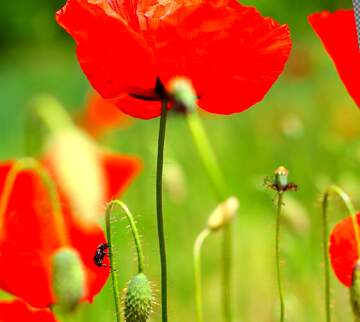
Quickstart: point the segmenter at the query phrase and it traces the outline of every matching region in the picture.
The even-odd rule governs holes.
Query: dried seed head
[[[78,304],[85,294],[85,274],[80,256],[74,249],[64,247],[57,251],[52,258],[52,284],[57,304],[65,311],[70,311],[74,310],[77,304]]]
[[[283,189],[287,186],[288,182],[288,171],[285,167],[281,166],[275,170],[275,182],[274,182],[279,188]]]
[[[358,261],[355,266],[353,271],[352,280],[352,284],[350,288],[350,296],[351,304],[353,312],[356,317],[360,318],[360,261]]]
[[[147,277],[143,273],[139,273],[139,274],[132,278],[127,287],[125,291],[124,304],[124,317],[126,322],[146,322],[151,314],[153,301],[151,285]]]
[[[237,198],[235,197],[230,197],[225,201],[217,206],[210,216],[207,223],[208,228],[212,231],[216,231],[220,229],[231,222],[234,217],[239,206],[239,202]]]

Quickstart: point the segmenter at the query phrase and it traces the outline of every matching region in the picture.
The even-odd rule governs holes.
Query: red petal
[[[123,113],[118,110],[115,105],[104,99],[100,95],[96,93],[91,96],[85,109],[83,117],[82,115],[81,125],[85,128],[87,132],[96,137],[101,136],[105,132],[110,129],[124,126],[130,124],[129,118]]]
[[[360,108],[360,84],[359,80],[360,70],[360,53],[356,30],[355,19],[353,10],[340,10],[333,13],[330,13],[326,11],[309,16],[309,22],[321,40],[328,53],[334,62],[340,76],[349,93],[353,98],[358,106]]]
[[[37,309],[33,309],[20,299],[8,301],[0,300],[0,322],[13,322],[17,321],[26,322],[57,322],[54,316],[49,309],[43,309],[39,310]]]
[[[102,154],[102,161],[105,173],[107,185],[107,202],[113,199],[118,197],[125,189],[139,172],[142,166],[141,162],[137,158],[115,154],[108,152]]]
[[[330,243],[329,248],[331,264],[334,271],[336,275],[340,282],[344,284],[345,286],[350,287],[352,283],[352,273],[356,263],[358,259],[358,255],[356,241],[351,217],[347,217],[335,226],[330,235]],[[360,225],[360,214],[357,214],[357,221],[359,227]]]
[[[30,170],[19,174],[16,179],[5,212],[0,215],[2,223],[0,246],[0,287],[5,290],[17,296],[22,298],[35,307],[46,307],[53,303],[53,298],[50,284],[50,256],[61,245],[53,219],[47,193],[38,176]],[[5,181],[11,167],[10,163],[0,165],[0,195],[2,195]]]
[[[95,89],[104,97],[113,99],[132,88],[150,88],[154,87],[156,77],[153,60],[152,53],[141,36],[132,30],[121,16],[111,9],[107,0],[98,1],[80,0],[68,0],[67,4],[57,14],[57,22],[72,35],[77,43],[77,53],[80,64],[84,72]]]
[[[191,79],[200,98],[199,103],[202,108],[210,112],[221,114],[228,114],[243,111],[261,100],[282,72],[291,50],[291,41],[288,26],[282,26],[272,19],[262,17],[256,9],[244,6],[230,0],[228,3],[204,2],[198,5],[196,9],[191,11],[186,8],[180,8],[176,14],[182,18],[176,24],[166,20],[156,32],[157,42],[156,54],[161,70],[161,79],[166,83],[171,77],[179,75]]]

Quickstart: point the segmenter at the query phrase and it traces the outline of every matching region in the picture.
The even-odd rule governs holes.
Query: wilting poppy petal
[[[198,93],[200,106],[207,111],[220,114],[229,114],[243,111],[261,100],[281,73],[288,58],[291,48],[291,42],[288,27],[279,25],[274,19],[262,17],[256,9],[241,5],[236,0],[220,1],[131,1],[103,0],[95,2],[86,0],[69,0],[64,8],[57,13],[57,22],[72,35],[77,43],[79,61],[83,70],[94,87],[103,97],[112,101],[124,112],[133,116],[145,119],[160,115],[160,103],[152,102],[153,96],[143,97],[144,102],[133,102],[136,98],[152,90],[156,93],[155,86],[157,78],[164,84],[177,75],[191,79]]]
[[[59,233],[60,229],[59,224],[55,217],[48,193],[38,174],[32,170],[23,170],[15,178],[7,202],[0,204],[4,206],[0,214],[0,288],[25,300],[34,307],[47,307],[56,301],[52,289],[51,266],[51,259],[55,251],[65,245]],[[84,262],[88,284],[85,288],[89,291],[84,300],[91,300],[104,284],[109,273],[105,270],[101,275],[95,265],[90,263],[97,245],[106,241],[100,228],[93,227],[93,230],[86,230],[69,219],[75,217],[67,214],[66,205],[64,205],[64,219],[65,223],[63,227],[66,231],[68,244],[77,250]],[[14,162],[0,164],[0,194],[3,199],[5,183]]]
[[[115,105],[104,99],[100,95],[96,93],[96,94],[91,95],[83,113],[80,120],[80,125],[89,133],[95,137],[99,137],[107,131],[114,128],[118,127],[122,127],[131,123],[129,119],[124,113],[119,112]]]
[[[332,231],[330,235],[330,243],[329,248],[331,264],[334,271],[336,275],[340,282],[344,284],[345,286],[350,287],[352,283],[352,276],[353,270],[358,259],[358,255],[356,242],[352,219],[351,217],[347,217],[337,224]],[[357,214],[357,223],[360,228],[360,214]]]
[[[16,300],[11,300],[7,301],[3,300],[0,301],[0,322],[13,322],[17,321],[26,322],[56,322],[55,316],[51,313],[49,309],[35,309],[30,307],[26,303],[19,299],[14,299]]]
[[[360,109],[360,83],[359,79],[360,71],[360,53],[357,35],[356,31],[355,18],[353,10],[340,10],[333,13],[325,11],[309,16],[309,22],[321,40],[328,53],[334,62],[340,76],[349,93],[353,98]]]

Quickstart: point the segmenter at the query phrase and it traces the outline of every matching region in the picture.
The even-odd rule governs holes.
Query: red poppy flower
[[[350,287],[352,283],[352,276],[355,265],[358,259],[358,255],[356,242],[354,229],[351,217],[347,217],[337,224],[332,231],[330,235],[330,244],[329,248],[331,264],[334,271],[336,275],[340,282],[344,284],[345,286]],[[357,223],[360,227],[360,212],[357,215]]]
[[[96,267],[93,262],[93,255],[98,245],[105,242],[104,233],[98,224],[92,224],[91,229],[80,224],[73,212],[72,207],[67,203],[67,199],[62,199],[62,217],[60,221],[64,222],[59,227],[59,217],[55,215],[49,199],[49,194],[38,174],[33,170],[25,170],[20,172],[14,180],[8,196],[5,192],[10,170],[14,167],[15,162],[0,163],[0,287],[8,292],[20,297],[34,307],[47,307],[55,302],[51,280],[51,259],[55,251],[64,246],[72,247],[78,252],[83,262],[86,276],[86,285],[87,293],[84,299],[90,301],[102,288],[108,278],[108,270]],[[104,203],[122,191],[129,181],[138,171],[138,162],[111,154],[104,154],[100,157],[105,176],[106,192]],[[61,190],[59,195],[65,195]],[[58,184],[59,190],[62,184]]]
[[[338,72],[349,93],[353,98],[358,106],[360,108],[360,84],[359,80],[360,70],[360,53],[356,29],[355,18],[353,10],[340,10],[333,13],[330,13],[326,11],[309,16],[309,21],[312,27],[319,37],[328,53],[331,57],[335,64]]]
[[[102,135],[107,131],[116,127],[128,125],[130,122],[129,118],[123,113],[118,110],[115,105],[104,99],[98,94],[94,93],[89,99],[82,116],[80,120],[80,125],[90,134],[95,137],[98,137]]]
[[[105,98],[116,104],[119,109],[133,116],[145,119],[160,116],[160,105],[157,101],[165,96],[163,85],[176,76],[181,76],[191,79],[199,98],[199,106],[210,112],[221,114],[229,114],[243,111],[261,100],[281,73],[290,53],[291,43],[288,27],[280,24],[270,18],[265,18],[254,8],[241,5],[235,0],[206,1],[198,0],[189,1],[173,0],[162,1],[102,0],[97,1],[85,0],[68,0],[66,5],[57,13],[57,21],[76,40],[78,61],[93,87]]]
[[[56,322],[55,316],[51,313],[49,309],[35,309],[30,307],[26,303],[19,299],[14,299],[16,300],[6,301],[4,300],[0,301],[0,322],[12,322],[16,321],[27,322]]]

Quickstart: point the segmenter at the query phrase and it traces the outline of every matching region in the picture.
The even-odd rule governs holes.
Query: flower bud
[[[196,104],[198,98],[191,82],[189,79],[182,77],[176,77],[171,79],[167,86],[167,90],[168,90],[172,98],[175,102],[177,104],[188,112],[194,111],[197,107],[197,102]]]
[[[239,206],[239,202],[237,198],[235,197],[230,197],[225,201],[217,206],[210,216],[207,223],[208,228],[212,231],[216,231],[220,229],[231,222],[234,217]]]
[[[67,312],[74,310],[76,306],[84,296],[86,292],[85,289],[85,273],[81,259],[78,253],[73,249],[64,247],[57,251],[52,258],[52,282],[56,303],[59,304],[60,308]]]
[[[125,292],[124,305],[124,313],[126,322],[146,322],[148,319],[152,311],[152,301],[153,303],[152,291],[149,280],[143,273],[138,273],[129,283]]]
[[[350,299],[352,308],[354,315],[358,318],[360,318],[360,261],[358,260],[354,268],[352,278],[352,284],[350,288]]]
[[[281,166],[275,170],[275,177],[274,184],[281,190],[285,189],[288,183],[288,171],[285,167]]]

